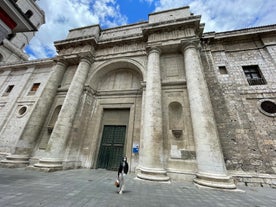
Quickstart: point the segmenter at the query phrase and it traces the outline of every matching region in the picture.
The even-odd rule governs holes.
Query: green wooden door
[[[125,126],[104,125],[101,144],[99,152],[97,164],[97,168],[102,168],[110,170],[117,170],[118,168],[119,163],[124,154],[124,144],[125,140],[126,126]]]

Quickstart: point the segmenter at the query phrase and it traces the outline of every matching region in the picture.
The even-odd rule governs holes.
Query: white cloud
[[[150,4],[151,4],[155,1],[153,0],[138,0],[141,2],[146,2]]]
[[[276,0],[156,0],[155,3],[157,11],[167,9],[175,8],[187,5],[189,5],[192,12],[196,15],[202,15],[201,23],[205,23],[205,32],[210,31],[215,31],[217,32],[231,30],[264,25],[271,24],[275,24],[276,18]]]
[[[128,23],[127,22],[127,17],[126,17],[121,14],[120,13],[120,8],[118,4],[117,5],[115,0],[102,0],[100,1],[95,1],[93,4],[93,8],[92,6],[95,15],[98,17],[101,24],[101,26],[112,27],[120,25]]]
[[[186,1],[182,0],[157,0],[159,1],[155,1],[155,7],[156,7],[155,11],[159,11],[175,8],[185,6],[187,5]]]
[[[28,47],[28,51],[33,59],[38,58],[52,57],[55,53],[55,48],[53,44],[54,41],[65,39],[69,29],[90,25],[99,24],[103,28],[107,28],[127,24],[127,17],[121,14],[119,2],[126,4],[133,0],[126,1],[108,0],[40,0],[36,2],[45,11],[46,17],[46,24],[42,25]],[[155,11],[159,11],[186,6],[190,6],[190,10],[196,15],[201,15],[201,22],[206,24],[204,32],[213,31],[219,32],[264,25],[276,23],[276,0],[139,0],[139,2],[146,2],[150,5],[155,7]],[[143,7],[137,9],[137,19],[139,19],[139,13],[143,13]]]
[[[42,25],[38,32],[36,34],[35,38],[33,38],[28,47],[27,50],[30,51],[32,59],[49,57],[55,55],[55,48],[53,44],[54,41],[61,40],[65,38],[67,34],[70,29],[89,25],[98,24],[104,27],[110,27],[119,25],[126,24],[127,20],[125,16],[121,15],[119,11],[119,7],[115,0],[46,0],[41,0],[36,2],[44,11],[46,15],[46,24]]]

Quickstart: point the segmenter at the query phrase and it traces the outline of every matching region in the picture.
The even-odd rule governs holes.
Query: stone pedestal
[[[64,159],[64,155],[66,147],[66,143],[73,123],[78,106],[83,90],[84,84],[86,80],[91,63],[89,58],[82,58],[79,64],[72,81],[63,104],[57,120],[54,128],[51,135],[46,151],[47,157],[40,159],[38,164],[33,165],[38,168],[43,168],[44,170],[48,169],[48,171],[53,171],[58,170],[63,168],[62,163]]]
[[[50,77],[44,89],[43,93],[37,102],[25,128],[21,136],[16,145],[15,152],[4,160],[1,161],[1,166],[14,167],[18,167],[27,166],[29,163],[29,159],[31,155],[34,145],[44,123],[49,111],[56,94],[58,86],[61,82],[66,68],[66,64],[62,61],[58,61],[55,67],[52,72]]]
[[[196,153],[198,172],[194,181],[196,183],[200,185],[211,187],[231,189],[236,188],[236,187],[232,179],[228,176],[223,157],[213,112],[208,90],[199,56],[195,42],[191,42],[184,44],[183,49],[185,69],[186,71],[187,86],[190,105],[191,114],[193,130],[196,147]]]
[[[49,158],[44,158],[39,160],[39,163],[35,164],[34,163],[34,167],[38,169],[39,171],[50,172],[61,170],[63,169],[63,164],[62,166],[63,161],[61,159]]]
[[[143,144],[141,149],[140,158],[140,171],[137,176],[139,178],[148,180],[159,181],[168,181],[169,179],[163,167],[163,141],[162,122],[161,87],[160,64],[160,49],[156,48],[151,48],[149,52],[148,58],[147,79],[146,86],[145,105],[144,110],[143,133]]]
[[[9,155],[11,156],[7,156],[6,159],[1,161],[0,166],[2,167],[13,168],[17,168],[26,167],[29,163],[29,156],[21,155]]]

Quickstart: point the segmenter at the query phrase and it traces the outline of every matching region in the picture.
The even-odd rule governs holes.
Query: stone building
[[[101,29],[99,24],[70,30],[66,39],[54,43],[58,53],[55,58],[21,62],[2,66],[0,70],[0,150],[2,154],[1,166],[6,167],[26,167],[39,170],[50,171],[74,168],[94,168],[117,169],[121,156],[127,155],[131,172],[135,172],[139,178],[153,181],[184,180],[191,180],[200,185],[230,189],[236,188],[235,181],[248,182],[272,183],[275,178],[276,102],[275,64],[276,52],[276,25],[253,28],[217,33],[203,33],[204,25],[200,23],[200,16],[191,15],[188,6],[176,9],[149,14],[149,21],[108,29]]]

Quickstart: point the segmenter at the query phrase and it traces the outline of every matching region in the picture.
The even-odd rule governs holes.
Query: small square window
[[[220,74],[228,74],[228,72],[225,66],[220,66],[218,67]]]
[[[37,91],[40,85],[40,83],[34,83],[31,89],[31,91]]]
[[[40,85],[40,83],[34,83],[31,89],[28,94],[29,95],[34,95],[38,89]]]
[[[14,85],[9,85],[2,96],[8,96],[14,87]]]
[[[14,85],[9,85],[5,92],[8,93],[10,93],[14,87]]]
[[[243,70],[249,84],[250,85],[262,85],[266,84],[266,82],[262,75],[260,70],[258,66],[259,65],[253,65],[249,66],[242,66]]]

